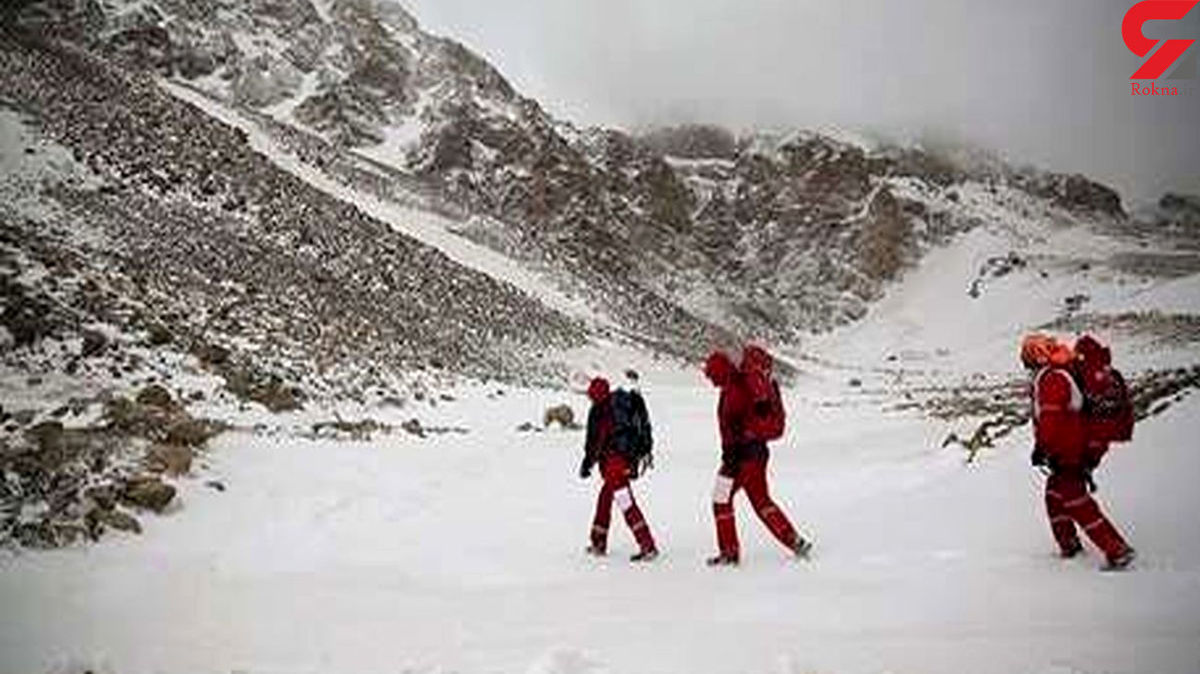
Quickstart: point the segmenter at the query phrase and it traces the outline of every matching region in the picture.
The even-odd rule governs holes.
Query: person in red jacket
[[[717,350],[707,358],[704,374],[720,391],[718,406],[718,421],[722,445],[721,465],[715,482],[713,494],[713,510],[719,553],[706,561],[710,566],[737,565],[741,557],[732,502],[738,490],[745,489],[754,511],[777,540],[797,556],[806,559],[812,545],[798,534],[784,513],[770,497],[766,474],[769,452],[765,442],[747,438],[744,429],[746,417],[751,412],[751,401],[742,375],[726,353]]]
[[[589,412],[586,435],[585,454],[579,470],[580,478],[587,479],[594,465],[599,464],[602,484],[597,500],[588,553],[597,556],[604,556],[607,552],[607,542],[612,506],[614,501],[623,512],[624,518],[640,548],[630,559],[635,562],[653,561],[659,555],[654,539],[642,513],[634,499],[630,483],[630,467],[627,460],[616,448],[614,441],[614,419],[609,381],[599,377],[591,380],[587,394],[593,405]]]
[[[1102,550],[1111,569],[1125,568],[1132,562],[1136,554],[1103,513],[1089,492],[1088,485],[1092,465],[1083,412],[1083,395],[1071,372],[1074,356],[1070,348],[1044,335],[1031,335],[1022,342],[1021,360],[1032,376],[1031,392],[1035,445],[1031,460],[1035,466],[1045,466],[1050,470],[1045,489],[1045,501],[1053,535],[1064,558],[1074,557],[1082,551],[1077,526]]]

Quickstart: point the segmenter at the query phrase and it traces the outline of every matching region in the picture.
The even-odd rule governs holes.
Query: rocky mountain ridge
[[[342,180],[388,182],[393,193],[412,192],[408,180],[426,190],[430,205],[455,210],[465,221],[460,233],[531,265],[552,270],[633,333],[690,351],[722,338],[726,331],[785,342],[859,318],[887,285],[934,244],[978,224],[983,216],[952,208],[956,185],[983,185],[995,195],[997,209],[1041,210],[1049,220],[1085,224],[1126,218],[1118,194],[1088,179],[963,160],[944,153],[905,147],[867,147],[816,134],[757,134],[741,138],[715,127],[685,126],[639,137],[611,129],[580,129],[548,115],[537,102],[521,96],[495,68],[457,42],[428,34],[398,4],[384,0],[266,0],[250,3],[223,2],[56,0],[34,4],[49,23],[98,54],[194,85],[227,105],[243,108],[325,145],[312,158],[326,169],[335,156],[359,169]]]

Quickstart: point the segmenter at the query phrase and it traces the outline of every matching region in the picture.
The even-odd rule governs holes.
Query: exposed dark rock
[[[141,405],[157,408],[161,410],[170,410],[176,408],[177,406],[169,391],[159,385],[150,385],[141,390],[136,397],[136,402]]]
[[[176,492],[174,487],[161,481],[157,477],[146,477],[130,478],[123,486],[120,497],[122,501],[130,505],[160,513],[168,506],[175,496]]]
[[[193,450],[187,446],[175,444],[157,444],[152,447],[148,453],[144,463],[147,470],[156,473],[164,473],[171,476],[185,475],[190,472],[193,459]]]
[[[99,509],[106,510],[110,510],[114,508],[118,498],[118,493],[116,487],[110,484],[105,484],[87,488],[84,492],[84,496],[91,499]]]
[[[114,509],[96,509],[89,512],[87,516],[87,521],[90,526],[92,538],[97,538],[100,532],[100,525],[120,531],[138,534],[142,533],[141,525],[135,517],[122,511]]]
[[[148,336],[148,341],[151,346],[160,346],[171,343],[174,337],[169,329],[159,323],[153,323],[147,328]]]
[[[426,437],[426,431],[419,420],[414,418],[404,422],[400,427],[407,432],[418,437],[422,438]]]
[[[575,421],[575,416],[573,410],[570,405],[562,404],[547,408],[544,415],[543,422],[543,427],[547,428],[553,424],[557,423],[562,429],[576,429],[580,428],[579,424]]]
[[[83,340],[81,352],[81,356],[85,358],[90,358],[100,355],[108,346],[108,338],[103,334],[99,332],[91,330],[86,330],[82,332]]]
[[[222,425],[211,421],[186,417],[179,419],[167,427],[165,439],[166,444],[188,447],[200,447],[213,437],[219,434],[223,429]]]

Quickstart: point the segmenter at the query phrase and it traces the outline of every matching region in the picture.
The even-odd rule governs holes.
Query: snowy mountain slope
[[[741,139],[713,127],[686,127],[637,138],[613,129],[576,129],[516,92],[496,69],[459,43],[428,34],[395,3],[378,0],[277,0],[267,3],[212,2],[203,10],[178,1],[58,0],[33,3],[24,23],[45,33],[63,34],[105,57],[188,83],[230,106],[252,111],[321,145],[301,160],[360,190],[365,182],[391,199],[411,200],[414,186],[426,202],[475,218],[455,231],[525,264],[555,273],[562,285],[635,335],[694,353],[728,338],[727,331],[785,342],[858,319],[896,276],[946,237],[978,225],[986,216],[949,207],[960,183],[980,183],[1028,194],[1047,216],[1093,226],[1126,217],[1118,195],[1083,178],[1018,169],[967,153],[890,147],[843,132],[756,134]],[[938,209],[895,186],[902,178],[939,197]]]
[[[988,218],[977,228],[928,253],[921,267],[907,273],[903,283],[889,290],[861,322],[831,336],[813,340],[813,344],[837,344],[844,358],[872,368],[910,359],[935,368],[939,358],[968,351],[977,359],[971,368],[986,371],[1010,366],[1006,357],[1023,330],[1077,317],[1070,325],[1080,331],[1101,323],[1099,317],[1132,311],[1194,314],[1198,256],[1186,251],[1173,251],[1171,242],[1154,232],[1116,230],[1106,233],[1055,222],[1038,202],[1019,192],[989,189],[979,184],[964,184],[959,190],[959,201],[952,205],[964,213],[983,214]],[[1129,265],[1131,258],[1144,258],[1144,264]]]
[[[707,570],[702,561],[713,545],[708,498],[717,458],[713,392],[697,373],[612,350],[577,354],[579,361],[613,374],[629,364],[640,370],[656,431],[658,466],[634,488],[666,555],[652,566],[628,566],[632,543],[619,523],[613,528],[613,556],[598,562],[582,554],[596,485],[574,477],[583,438],[579,432],[516,430],[552,403],[586,404],[578,393],[469,387],[428,413],[427,424],[469,428],[468,434],[379,436],[359,442],[228,434],[215,441],[204,476],[182,481],[182,506],[138,538],[1,560],[0,599],[17,609],[0,635],[5,671],[463,672],[680,672],[724,673],[1029,672],[1044,674],[1190,673],[1199,665],[1200,543],[1195,531],[1198,397],[1185,390],[1173,407],[1140,423],[1133,442],[1113,449],[1098,475],[1099,498],[1141,554],[1134,571],[1102,574],[1096,552],[1072,561],[1057,560],[1041,506],[1041,476],[1028,465],[1029,427],[1018,428],[966,466],[958,449],[940,447],[945,434],[974,416],[945,421],[896,404],[921,386],[952,394],[964,380],[1020,378],[1014,355],[1016,336],[1062,315],[1060,295],[1084,284],[1113,315],[1150,308],[1179,309],[1195,274],[1172,280],[1123,276],[1106,267],[1130,245],[1118,238],[1090,240],[995,277],[973,298],[968,293],[988,259],[1075,231],[1018,225],[1012,229],[966,233],[903,279],[863,321],[807,346],[797,387],[788,392],[790,427],[771,459],[775,497],[819,544],[809,565],[789,560],[738,501],[745,561],[738,570]],[[1128,370],[1200,362],[1196,339],[1155,344],[1160,333],[1142,327],[1109,333],[1120,365]],[[1080,257],[1090,262],[1095,276],[1078,279]],[[223,494],[201,486],[209,477],[222,480]]]
[[[271,368],[300,379],[316,369],[351,368],[356,360],[369,366],[387,362],[412,370],[438,362],[462,373],[479,365],[478,375],[501,376],[508,366],[531,371],[528,346],[549,348],[579,343],[579,327],[511,286],[465,268],[364,214],[360,206],[335,199],[280,171],[246,145],[244,136],[159,91],[151,81],[127,76],[86,54],[33,41],[6,40],[3,54],[8,95],[47,137],[65,146],[106,179],[105,189],[60,189],[49,197],[66,205],[71,216],[56,224],[59,229],[103,232],[105,245],[97,252],[114,257],[150,294],[154,311],[163,315],[178,300],[190,304],[181,321],[158,316],[181,332],[231,348],[249,337],[259,360],[274,359]],[[107,101],[103,110],[81,102],[99,98]]]
[[[442,252],[455,263],[511,285],[555,310],[596,324],[596,328],[603,327],[604,320],[579,299],[568,297],[548,280],[538,276],[509,258],[455,234],[452,229],[460,223],[428,210],[402,206],[341,184],[302,162],[274,141],[251,121],[239,116],[236,110],[224,107],[203,95],[182,86],[164,83],[166,90],[245,134],[251,147],[270,159],[276,166],[326,194],[356,206],[370,216],[388,224],[398,232]]]
[[[584,324],[546,304],[578,311],[526,273],[493,253],[464,266],[478,249],[437,251],[373,216],[392,217],[395,213],[324,192],[277,167],[247,144],[247,136],[164,93],[152,78],[120,68],[68,43],[56,43],[3,25],[0,46],[0,168],[0,477],[0,545],[54,546],[97,535],[96,516],[110,517],[87,492],[130,484],[142,468],[166,469],[156,455],[191,456],[219,424],[190,416],[202,400],[222,422],[236,422],[243,406],[276,413],[353,401],[360,406],[401,405],[460,378],[560,382],[565,370],[556,352],[586,343]]]

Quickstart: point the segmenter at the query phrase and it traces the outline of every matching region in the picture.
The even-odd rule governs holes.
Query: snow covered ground
[[[793,674],[1024,672],[1037,674],[1190,673],[1200,671],[1200,500],[1194,482],[1199,473],[1200,397],[1192,396],[1139,426],[1134,442],[1114,449],[1098,475],[1100,501],[1142,554],[1133,572],[1101,573],[1097,552],[1071,561],[1058,560],[1042,510],[1040,475],[1028,466],[1029,431],[1019,430],[966,466],[961,451],[939,448],[952,424],[893,409],[902,388],[869,395],[846,379],[864,371],[880,381],[919,367],[924,381],[949,386],[976,375],[1015,377],[1014,340],[1023,328],[1055,318],[1062,295],[1081,283],[1107,310],[1195,307],[1195,277],[1167,282],[1084,277],[1050,264],[991,280],[978,301],[965,295],[981,261],[1010,245],[996,234],[980,231],[933,255],[861,323],[807,346],[797,389],[789,392],[790,428],[771,459],[775,497],[818,545],[809,564],[789,559],[738,500],[744,562],[739,569],[707,569],[702,561],[714,548],[709,499],[717,457],[713,393],[696,370],[603,346],[571,355],[579,372],[639,369],[656,427],[658,466],[635,490],[665,555],[652,565],[632,566],[624,560],[634,545],[617,518],[608,560],[583,555],[597,483],[575,477],[584,436],[577,431],[520,432],[523,421],[539,426],[545,406],[568,401],[581,416],[586,402],[577,391],[524,391],[478,384],[420,413],[424,425],[469,429],[420,440],[403,433],[356,442],[237,432],[216,439],[196,476],[182,480],[180,505],[166,517],[148,520],[141,537],[109,538],[95,546],[0,558],[0,672],[140,672],[561,674],[620,673]],[[1195,344],[1150,353],[1144,341],[1115,337],[1116,353],[1139,366],[1200,362]],[[1097,240],[1096,256],[1120,249],[1121,242]],[[205,485],[219,479],[224,493]]]
[[[737,570],[707,570],[701,561],[713,546],[707,499],[715,458],[711,391],[691,385],[646,387],[660,435],[659,465],[636,489],[666,556],[651,566],[630,566],[623,557],[633,549],[626,531],[615,526],[612,557],[598,562],[582,554],[596,484],[575,479],[580,432],[518,433],[514,427],[564,395],[516,391],[491,399],[481,390],[442,408],[472,430],[425,441],[396,437],[368,442],[309,441],[230,434],[215,442],[204,477],[185,481],[179,511],[148,522],[145,535],[95,546],[5,559],[0,574],[0,671],[81,671],[85,665],[103,672],[781,672],[1195,672],[1200,663],[1200,545],[1194,513],[1200,505],[1193,482],[1200,468],[1194,445],[1200,398],[1140,427],[1136,442],[1114,452],[1099,478],[1102,500],[1142,554],[1135,572],[1100,574],[1098,556],[1058,561],[1041,512],[1038,475],[1026,465],[1026,439],[1019,434],[969,468],[955,451],[937,449],[940,425],[866,409],[796,407],[790,436],[776,448],[773,463],[776,497],[819,545],[812,563],[790,561],[740,507],[745,563]],[[228,487],[222,494],[202,485],[214,476]]]

